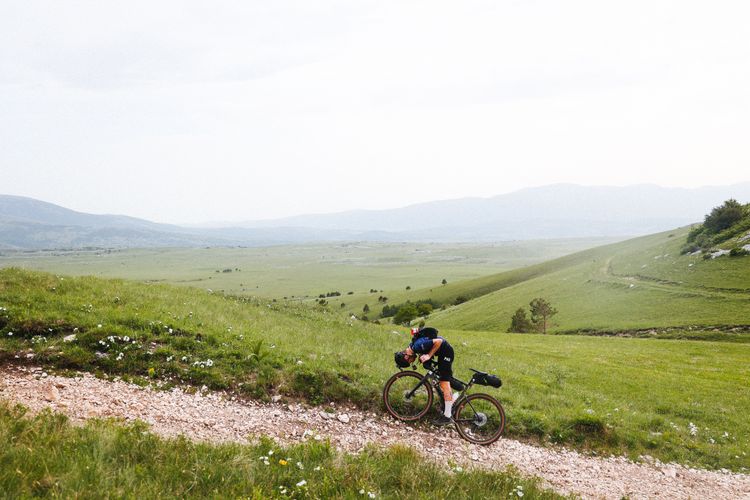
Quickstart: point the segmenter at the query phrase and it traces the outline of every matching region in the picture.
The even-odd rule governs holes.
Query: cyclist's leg
[[[450,383],[453,376],[452,364],[454,355],[453,348],[449,345],[445,345],[446,349],[438,359],[438,366],[439,384],[443,392],[445,405],[444,414],[447,418],[452,416],[452,408],[453,398]]]

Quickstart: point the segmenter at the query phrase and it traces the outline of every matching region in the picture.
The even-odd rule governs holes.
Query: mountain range
[[[620,187],[559,184],[529,188],[489,198],[470,198],[436,201],[387,210],[358,210],[329,214],[311,214],[272,220],[253,221],[210,227],[187,227],[158,223],[122,215],[98,215],[79,212],[36,199],[0,194],[0,249],[40,249],[102,247],[256,246],[324,241],[366,240],[371,241],[404,241],[483,242],[528,239],[642,235],[701,221],[705,214],[728,198],[734,198],[744,203],[750,202],[750,182],[726,186],[715,186],[690,189],[642,185]]]

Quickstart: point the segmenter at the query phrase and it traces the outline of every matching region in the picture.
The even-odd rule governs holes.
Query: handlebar
[[[438,363],[432,358],[430,359],[421,365],[427,370],[434,371],[438,368]]]

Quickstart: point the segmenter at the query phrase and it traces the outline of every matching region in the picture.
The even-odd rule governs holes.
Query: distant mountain
[[[46,202],[20,196],[0,195],[0,249],[28,250],[96,247],[120,248],[151,247],[234,246],[260,246],[314,241],[318,240],[329,241],[356,239],[357,233],[349,231],[325,230],[306,228],[230,228],[198,229],[158,223],[121,215],[97,215],[78,212]]]
[[[525,189],[491,198],[471,198],[430,202],[389,210],[361,210],[319,215],[305,215],[274,220],[249,222],[238,225],[245,227],[272,227],[295,226],[323,229],[379,231],[408,234],[414,239],[485,240],[591,236],[613,236],[646,234],[700,221],[711,208],[732,197],[744,202],[750,201],[750,182],[728,186],[704,187],[693,189],[659,187],[655,185],[638,185],[623,187],[587,186],[560,184]]]
[[[585,186],[562,184],[526,189],[490,198],[471,198],[430,202],[389,210],[358,210],[332,214],[306,215],[274,220],[249,222],[229,227],[199,228],[163,224],[121,215],[97,215],[78,212],[49,203],[19,196],[0,195],[0,249],[37,249],[99,247],[210,246],[253,246],[328,241],[475,241],[480,242],[551,238],[631,236],[652,233],[700,221],[711,208],[732,197],[744,203],[750,202],[750,182],[731,186],[704,187],[695,189],[667,188],[651,185],[619,187]]]

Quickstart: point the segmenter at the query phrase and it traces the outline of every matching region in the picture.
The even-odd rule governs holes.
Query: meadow
[[[510,471],[494,472],[454,468],[449,472],[426,460],[410,449],[399,446],[383,450],[372,448],[356,456],[337,453],[329,444],[312,441],[304,444],[283,448],[268,440],[246,445],[234,444],[214,445],[195,443],[183,438],[166,440],[149,433],[143,424],[126,425],[110,420],[93,420],[80,427],[72,426],[64,416],[47,413],[28,417],[22,407],[13,407],[0,401],[0,438],[4,444],[0,451],[0,491],[18,497],[81,498],[100,498],[105,491],[108,497],[139,498],[391,498],[426,499],[448,495],[464,498],[486,498],[490,495],[535,498],[546,499],[563,498]]]
[[[529,265],[613,241],[612,238],[581,238],[577,239],[502,242],[493,244],[386,243],[354,243],[295,245],[257,248],[220,248],[95,249],[60,251],[0,251],[0,267],[16,267],[69,275],[85,275],[191,286],[229,294],[283,299],[312,300],[320,295],[335,291],[342,293],[341,301],[355,301],[359,310],[370,297],[370,290],[402,291],[407,286],[417,289],[440,285],[443,279],[452,283]]]
[[[316,404],[342,400],[369,409],[379,409],[379,394],[386,379],[395,371],[392,353],[408,344],[406,328],[352,320],[335,308],[219,294],[193,288],[84,277],[79,278],[13,269],[0,270],[0,358],[6,362],[40,363],[63,370],[87,370],[105,376],[119,375],[136,381],[211,387],[261,399],[275,395]],[[501,390],[488,389],[504,403],[508,417],[507,436],[545,443],[557,443],[597,453],[624,455],[634,458],[647,454],[660,459],[711,468],[726,468],[739,471],[750,469],[750,424],[744,416],[750,412],[750,351],[746,344],[601,337],[567,336],[448,330],[446,334],[456,349],[456,376],[466,379],[470,367],[498,373],[505,383]]]

